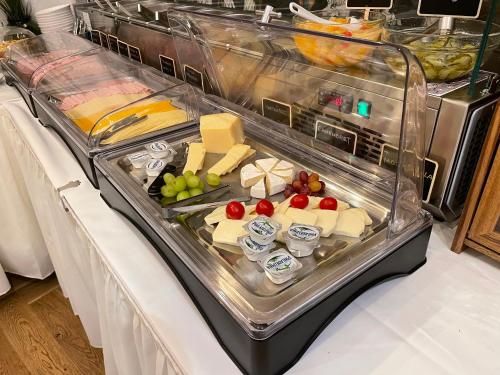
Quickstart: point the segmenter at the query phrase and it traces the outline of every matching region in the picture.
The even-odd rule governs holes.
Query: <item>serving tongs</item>
[[[212,193],[218,189],[181,201],[173,204],[183,204],[180,206],[170,207],[162,207],[162,214],[164,218],[169,219],[181,214],[191,213],[201,211],[206,209],[215,208],[228,204],[233,201],[243,202],[247,202],[251,200],[251,197],[243,197],[233,198],[229,200],[212,202],[208,203],[193,205],[186,206],[186,204],[189,204],[188,200],[199,200],[202,195]],[[225,186],[230,187],[230,184]]]

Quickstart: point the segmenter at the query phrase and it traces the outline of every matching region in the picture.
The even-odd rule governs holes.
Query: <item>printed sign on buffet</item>
[[[130,57],[129,54],[128,44],[123,42],[119,40],[118,41],[118,50],[120,55],[126,57]]]
[[[426,158],[425,157],[424,166],[423,193],[422,199],[425,203],[429,202],[436,178],[439,166],[439,165],[436,161]],[[383,144],[379,161],[379,165],[387,169],[395,171],[397,167],[398,163],[398,155],[399,149],[391,145],[387,144]]]
[[[159,57],[160,63],[160,67],[162,72],[171,76],[176,77],[176,67],[175,60],[169,57],[160,54]]]
[[[291,105],[278,101],[268,98],[262,98],[262,114],[266,117],[275,121],[286,125],[292,127],[292,112]]]
[[[316,120],[316,127],[315,138],[327,143],[335,147],[352,154],[355,154],[357,141],[357,133],[350,131],[338,126],[324,122],[320,120]]]
[[[142,57],[141,52],[139,48],[131,45],[129,45],[129,56],[131,59],[139,62],[142,63]]]
[[[478,18],[482,4],[482,0],[438,0],[440,1],[432,0],[419,0],[417,10],[417,14],[421,16],[448,16],[464,18]]]
[[[199,71],[188,65],[184,65],[184,71],[185,81],[190,84],[200,88],[204,91],[204,89],[203,74]]]
[[[117,53],[119,53],[118,44],[118,38],[112,35],[108,35],[108,39],[109,49],[114,52]]]
[[[346,8],[355,9],[390,9],[392,6],[393,0],[347,0],[346,3]]]

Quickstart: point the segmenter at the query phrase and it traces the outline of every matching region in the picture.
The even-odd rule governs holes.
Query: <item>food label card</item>
[[[119,40],[118,41],[118,51],[120,55],[128,58],[130,57],[129,54],[128,44],[123,42]]]
[[[317,119],[316,123],[316,127],[315,138],[327,143],[335,147],[352,154],[355,154],[356,149],[357,137],[357,133],[344,129],[344,128],[327,123]]]
[[[109,49],[114,52],[117,53],[119,53],[118,42],[118,38],[112,35],[108,35],[108,39]]]
[[[483,0],[419,0],[417,11],[417,14],[421,16],[450,16],[462,18],[478,18]]]
[[[204,91],[204,89],[203,74],[199,71],[188,65],[184,65],[184,73],[186,82],[190,84],[200,88]]]
[[[346,3],[346,8],[355,9],[390,9],[392,6],[393,0],[347,0]]]
[[[262,98],[262,114],[266,117],[275,121],[286,125],[292,127],[292,112],[291,105],[268,98]]]
[[[160,54],[159,56],[161,71],[166,74],[171,76],[176,77],[176,69],[175,60],[169,57]]]
[[[142,63],[142,59],[141,52],[139,48],[131,45],[129,45],[129,56],[131,59],[139,62]]]

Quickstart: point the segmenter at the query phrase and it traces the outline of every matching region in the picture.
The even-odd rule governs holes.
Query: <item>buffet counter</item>
[[[1,103],[1,141],[9,143],[14,150],[15,168],[5,169],[6,161],[1,160],[3,180],[15,177],[5,175],[11,173],[24,182],[24,191],[10,184],[11,195],[2,195],[1,199],[10,198],[10,204],[22,204],[22,200],[29,199],[63,291],[70,301],[74,312],[79,315],[92,346],[103,346],[106,374],[237,374],[239,370],[223,350],[175,276],[146,239],[126,219],[109,208],[89,182],[81,168],[64,143],[52,130],[42,127],[31,115],[21,98]],[[448,250],[454,231],[443,224],[436,224],[433,229],[425,266],[411,276],[390,281],[368,291],[351,304],[325,330],[288,374],[368,374],[398,373],[404,365],[405,373],[497,374],[500,369],[498,358],[500,291],[499,266],[481,255],[466,253],[458,256]],[[0,93],[9,89],[3,86]]]

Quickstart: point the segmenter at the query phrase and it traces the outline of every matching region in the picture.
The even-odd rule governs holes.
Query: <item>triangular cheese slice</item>
[[[260,159],[255,161],[256,166],[266,173],[271,171],[278,162],[279,160],[275,158],[268,158],[266,159]]]
[[[273,168],[273,172],[279,170],[283,170],[294,169],[294,165],[292,163],[282,160],[281,159]]]
[[[271,173],[284,179],[286,183],[290,184],[293,182],[294,174],[295,174],[293,169],[281,170],[277,170],[273,169]]]
[[[256,184],[251,187],[250,194],[252,197],[257,198],[264,199],[266,196],[266,188],[264,178],[261,178]]]
[[[268,195],[271,196],[281,192],[285,189],[286,185],[286,181],[282,178],[271,173],[268,173],[266,177],[266,186]]]
[[[252,164],[247,164],[241,168],[240,175],[241,186],[245,188],[246,188],[250,187],[254,185],[261,179],[265,176],[265,173],[263,172]]]

